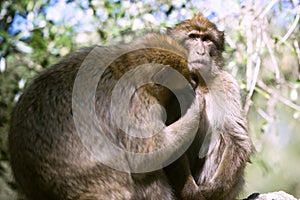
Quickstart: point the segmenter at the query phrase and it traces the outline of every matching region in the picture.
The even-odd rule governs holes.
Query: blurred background
[[[240,197],[245,197],[254,192],[266,192],[282,190],[300,198],[300,44],[300,0],[271,0],[267,1],[259,0],[255,1],[251,0],[184,0],[178,1],[156,0],[125,1],[113,0],[106,1],[96,0],[38,0],[6,1],[0,0],[0,200],[16,200],[17,196],[15,192],[16,187],[9,165],[8,158],[7,139],[10,119],[12,110],[17,100],[33,77],[56,62],[62,57],[82,47],[95,44],[102,45],[109,45],[127,42],[131,41],[135,35],[142,34],[145,30],[164,30],[175,25],[179,22],[192,17],[201,12],[218,26],[219,30],[225,30],[226,36],[226,50],[224,54],[227,70],[233,74],[239,82],[242,91],[244,108],[247,114],[250,125],[250,133],[256,148],[256,153],[252,158],[252,164],[248,165],[246,173],[246,184],[244,192]]]

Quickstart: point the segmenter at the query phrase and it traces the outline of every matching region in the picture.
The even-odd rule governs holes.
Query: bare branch
[[[271,88],[266,85],[261,81],[258,81],[257,83],[260,88],[264,90],[272,96],[276,96],[280,102],[281,101],[284,104],[296,110],[296,111],[300,111],[300,105],[298,105],[289,100],[276,92],[275,91],[275,90]]]
[[[280,0],[274,0],[270,2],[265,8],[259,16],[260,19],[261,17],[261,19],[265,17],[268,12],[270,11],[273,6],[274,5]]]
[[[270,39],[265,31],[263,33],[263,37],[267,47],[269,54],[270,54],[273,65],[273,67],[275,74],[276,82],[279,83],[280,79],[280,72],[278,63],[275,55],[274,48]]]
[[[270,116],[263,110],[260,108],[258,109],[257,110],[258,114],[263,118],[269,123],[275,122],[274,121],[274,119]]]
[[[292,25],[284,36],[278,43],[278,45],[279,45],[285,42],[290,36],[299,25],[298,22],[299,24],[300,16],[300,6],[298,6],[297,10],[297,14],[295,19]]]
[[[252,103],[251,99],[256,86],[258,76],[260,69],[261,63],[261,59],[258,55],[257,57],[256,64],[253,77],[252,80],[252,81],[249,92],[247,96],[245,105],[244,107],[245,113],[249,113],[248,112]]]
[[[300,52],[299,43],[296,39],[294,42],[294,45],[297,56],[298,60],[298,65],[300,65]]]

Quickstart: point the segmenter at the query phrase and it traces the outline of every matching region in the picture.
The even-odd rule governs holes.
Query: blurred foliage
[[[103,1],[87,0],[83,1],[75,0],[62,1],[28,0],[18,1],[14,0],[0,1],[0,199],[16,199],[15,186],[8,163],[7,144],[7,136],[12,109],[20,95],[34,76],[57,61],[61,57],[83,46],[88,46],[93,44],[108,45],[131,41],[134,36],[142,33],[146,30],[161,29],[171,26],[182,20],[190,18],[200,11],[207,16],[226,32],[226,39],[227,43],[225,56],[227,69],[239,80],[243,93],[245,107],[250,123],[251,133],[257,152],[253,159],[253,163],[248,168],[246,175],[246,194],[256,191],[263,192],[282,189],[296,196],[300,196],[300,176],[298,167],[300,151],[299,121],[300,115],[300,53],[299,24],[300,8],[299,1],[274,0],[270,1],[198,1],[194,0],[172,1],[163,0],[121,1],[117,0]]]

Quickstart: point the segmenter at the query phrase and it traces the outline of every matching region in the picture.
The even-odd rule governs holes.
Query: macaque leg
[[[165,172],[171,184],[176,196],[178,199],[191,200],[205,200],[205,199],[202,194],[191,173],[188,159],[186,155],[185,154],[180,157],[180,158],[170,165],[166,167],[165,168]]]

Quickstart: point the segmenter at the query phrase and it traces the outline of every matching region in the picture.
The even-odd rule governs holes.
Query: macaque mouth
[[[196,64],[209,65],[210,63],[210,61],[209,60],[201,59],[197,59],[195,60],[189,61],[189,64]]]

